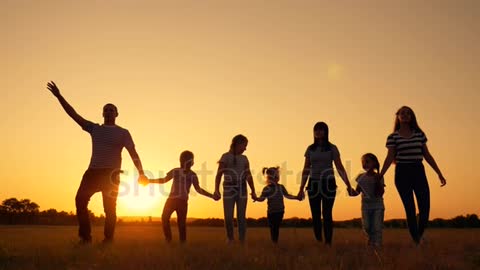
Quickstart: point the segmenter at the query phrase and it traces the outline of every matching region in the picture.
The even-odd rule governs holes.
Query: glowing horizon
[[[2,100],[0,129],[3,139],[4,153],[0,159],[2,186],[0,198],[27,198],[39,204],[43,210],[51,208],[75,212],[74,197],[90,158],[91,148],[89,135],[67,116],[56,100],[45,88],[50,79],[57,83],[63,95],[84,119],[102,123],[101,107],[111,101],[120,109],[117,123],[131,132],[145,169],[155,178],[177,166],[180,152],[187,149],[195,154],[194,170],[207,172],[200,185],[212,193],[217,162],[228,149],[232,137],[240,133],[249,137],[247,152],[258,194],[264,183],[258,175],[262,167],[279,165],[285,169],[280,181],[292,193],[298,192],[305,148],[312,142],[312,127],[319,120],[329,124],[331,141],[338,146],[351,183],[361,170],[360,157],[367,152],[375,153],[382,162],[387,152],[384,142],[392,130],[395,111],[403,105],[411,106],[428,138],[428,146],[448,181],[446,187],[440,189],[437,175],[426,165],[431,194],[431,217],[450,218],[459,214],[480,213],[477,205],[478,175],[475,171],[479,145],[473,136],[480,133],[477,123],[480,118],[479,36],[479,3],[472,1],[428,1],[413,4],[378,1],[374,4],[295,1],[270,2],[245,4],[229,2],[171,4],[153,1],[134,1],[74,3],[59,1],[40,2],[31,1],[1,1],[0,8],[5,22],[0,29],[6,41],[1,44]],[[137,198],[133,190],[136,172],[127,152],[123,151],[123,187],[132,190],[117,200],[117,216],[160,216],[170,185],[156,186],[152,196],[148,187],[139,187]],[[199,195],[191,188],[188,217],[223,217],[223,204]],[[347,198],[343,182],[337,177],[338,193],[334,209],[334,220],[344,220],[360,216],[360,198]],[[385,219],[404,218],[404,210],[393,183],[393,165],[386,174]],[[298,202],[286,200],[285,217],[310,217],[308,201]],[[257,218],[266,215],[266,203],[248,202],[247,216]],[[92,197],[89,208],[96,214],[103,214],[100,193]]]

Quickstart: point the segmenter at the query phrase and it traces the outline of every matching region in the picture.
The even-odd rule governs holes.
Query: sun
[[[328,65],[327,72],[328,78],[336,81],[341,79],[343,75],[344,71],[344,67],[340,64],[336,63],[331,63],[333,64]]]
[[[165,201],[165,195],[164,188],[157,185],[142,186],[134,181],[128,180],[121,180],[117,202],[117,214],[121,216],[157,216],[161,215],[161,210]]]

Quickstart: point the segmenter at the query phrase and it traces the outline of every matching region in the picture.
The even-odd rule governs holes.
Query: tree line
[[[0,206],[0,224],[7,225],[14,225],[18,224],[27,225],[77,225],[77,219],[75,213],[71,212],[59,211],[55,209],[51,209],[40,211],[40,206],[36,203],[28,199],[22,199],[10,198],[4,200]],[[480,221],[477,214],[467,214],[458,216],[451,219],[444,219],[438,218],[434,219],[429,222],[429,227],[438,228],[480,228]],[[188,222],[189,226],[224,227],[223,219],[213,218],[206,218],[204,219],[193,219]],[[303,218],[289,218],[283,220],[282,227],[297,227],[299,228],[312,226],[312,220]],[[124,221],[120,218],[117,225],[156,225],[162,223],[159,221],[153,221],[152,217],[148,217],[133,221]],[[340,221],[334,221],[334,226],[340,228],[361,228],[362,223],[360,218],[350,219],[352,220]],[[406,219],[392,219],[384,221],[385,228],[406,228]],[[268,226],[268,221],[266,217],[256,219],[248,218],[246,223],[251,227],[264,227]],[[93,225],[103,225],[105,219],[104,215],[96,216],[93,212],[89,211],[91,221]]]
[[[23,224],[32,225],[77,225],[77,219],[75,213],[71,212],[60,211],[60,212],[55,209],[51,209],[40,211],[40,206],[36,203],[28,199],[23,199],[19,200],[15,198],[10,198],[4,200],[0,206],[0,224],[9,225]],[[89,211],[90,219],[91,217],[92,224],[97,225],[103,224],[104,220],[103,216],[96,217],[93,212]]]

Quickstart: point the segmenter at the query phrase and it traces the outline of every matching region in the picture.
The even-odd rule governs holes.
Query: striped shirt
[[[134,150],[134,144],[131,136],[128,130],[115,125],[113,126],[101,125],[94,123],[88,121],[86,125],[82,128],[91,135],[92,145],[92,154],[89,166],[89,168],[110,168],[119,169],[121,166],[121,154],[123,147],[127,148],[129,150]]]
[[[170,193],[169,198],[173,199],[177,199],[188,200],[189,196],[190,189],[192,185],[198,186],[198,178],[195,172],[191,171],[192,170],[186,171],[181,168],[175,168],[167,173],[167,178],[172,178],[173,180]]]
[[[415,131],[410,138],[404,138],[396,131],[388,136],[386,144],[386,148],[395,149],[396,153],[395,159],[396,163],[415,163],[422,162],[423,158],[423,147],[427,141],[427,137],[423,132],[419,132]]]
[[[283,185],[274,183],[269,184],[263,188],[262,192],[261,197],[267,198],[267,207],[268,205],[267,212],[270,213],[275,213],[284,212],[285,207],[284,206],[284,201],[283,197],[288,194],[288,192]]]

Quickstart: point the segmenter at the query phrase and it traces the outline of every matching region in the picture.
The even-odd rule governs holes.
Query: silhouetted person
[[[102,192],[103,204],[105,215],[104,242],[109,242],[113,240],[116,221],[116,202],[118,194],[119,182],[119,176],[121,164],[121,152],[124,147],[127,149],[142,179],[144,175],[141,161],[135,149],[135,146],[129,131],[115,124],[115,121],[118,116],[118,111],[115,105],[111,104],[106,104],[103,108],[103,114],[104,122],[102,125],[94,123],[85,119],[79,115],[60,93],[59,89],[53,81],[47,84],[47,87],[58,100],[68,115],[84,130],[89,133],[92,139],[92,154],[89,166],[84,174],[76,195],[76,209],[79,226],[79,235],[81,239],[81,243],[87,243],[91,242],[91,227],[87,208],[90,199],[93,194],[97,192]]]
[[[173,179],[170,194],[164,206],[162,216],[162,224],[165,238],[169,243],[172,239],[172,235],[170,225],[170,218],[173,212],[176,212],[177,216],[177,222],[179,233],[180,242],[186,242],[186,225],[190,187],[193,185],[196,191],[200,194],[219,201],[219,198],[214,198],[213,194],[210,193],[200,187],[198,178],[196,173],[191,170],[191,169],[194,164],[194,156],[192,152],[188,151],[183,151],[180,156],[180,168],[175,168],[169,171],[165,177],[156,179],[139,181],[142,184],[154,183],[163,184]]]
[[[215,188],[214,197],[220,198],[220,191],[219,191],[222,175],[224,176],[223,187],[223,197],[224,217],[227,236],[227,241],[231,243],[234,239],[233,226],[234,228],[233,216],[235,205],[237,209],[237,220],[239,235],[239,239],[242,243],[245,239],[246,231],[246,224],[247,190],[247,182],[250,187],[252,199],[256,199],[255,189],[250,169],[248,158],[243,154],[247,147],[248,139],[244,136],[240,134],[235,136],[232,140],[229,151],[223,154],[220,159],[215,181]]]
[[[268,168],[264,167],[262,171],[263,175],[265,176],[267,185],[263,189],[260,197],[259,197],[254,200],[261,202],[267,199],[267,216],[268,222],[270,229],[271,239],[273,243],[277,243],[279,236],[279,229],[284,215],[285,209],[284,202],[283,198],[301,200],[299,196],[290,195],[284,186],[278,183],[280,179],[279,167],[272,167]]]
[[[446,185],[446,180],[442,174],[433,157],[426,146],[427,138],[425,134],[418,125],[415,114],[411,108],[403,106],[396,113],[393,133],[388,136],[386,144],[388,151],[380,174],[380,178],[384,176],[392,162],[396,162],[395,175],[395,184],[405,209],[409,230],[412,238],[418,246],[421,240],[429,219],[430,201],[430,193],[424,167],[422,162],[424,158],[437,173],[442,186]],[[417,223],[414,195],[416,196],[419,212],[419,218]]]
[[[365,171],[356,177],[357,187],[351,194],[353,196],[362,195],[361,207],[362,221],[362,227],[368,239],[367,245],[374,248],[382,248],[382,234],[385,208],[383,199],[384,189],[384,179],[378,175],[380,168],[378,159],[373,153],[368,153],[363,155],[361,159],[362,167]]]
[[[323,227],[325,239],[325,244],[331,245],[333,233],[333,222],[332,211],[335,199],[337,186],[334,175],[333,164],[334,162],[340,176],[346,185],[349,193],[353,192],[345,170],[340,158],[340,153],[336,146],[329,141],[329,130],[327,124],[323,122],[319,122],[314,125],[313,131],[314,139],[314,143],[309,146],[305,153],[305,160],[300,188],[298,196],[304,198],[304,189],[308,178],[307,190],[312,218],[314,234],[317,241],[323,241],[322,232],[322,222],[321,218],[323,212]]]

